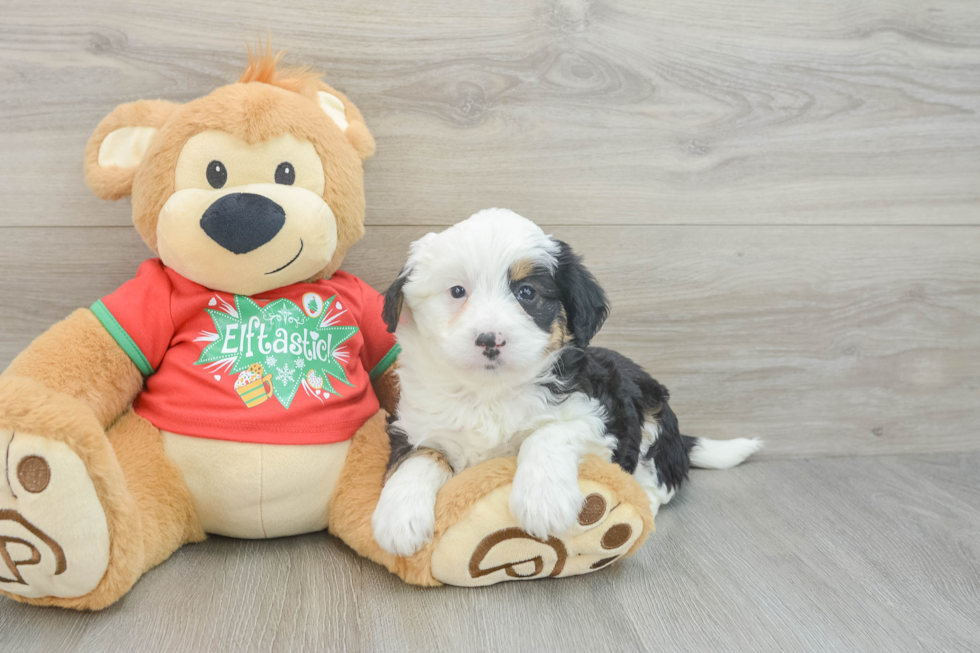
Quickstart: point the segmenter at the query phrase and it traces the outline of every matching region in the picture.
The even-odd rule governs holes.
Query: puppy
[[[606,293],[568,245],[545,234],[536,224],[508,210],[488,208],[438,234],[431,233],[412,244],[407,264],[385,295],[384,319],[402,347],[397,373],[401,392],[399,407],[389,426],[391,453],[385,484],[372,521],[376,540],[387,552],[410,556],[433,536],[436,493],[454,474],[490,458],[517,454],[518,464],[510,499],[510,510],[524,530],[536,538],[562,534],[574,524],[585,500],[577,483],[579,462],[589,452],[616,463],[634,476],[648,494],[653,512],[670,500],[687,475],[689,465],[722,469],[738,464],[761,446],[757,440],[715,441],[681,435],[665,388],[624,355],[588,344],[608,315]]]

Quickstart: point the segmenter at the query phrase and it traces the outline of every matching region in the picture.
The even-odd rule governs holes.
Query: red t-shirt
[[[92,306],[95,315],[148,379],[134,403],[134,410],[160,429],[191,436],[244,442],[287,444],[320,444],[348,440],[380,407],[370,382],[392,364],[400,350],[382,320],[383,297],[359,278],[338,270],[330,279],[295,284],[249,297],[213,291],[180,276],[156,258],[142,263],[135,278]]]

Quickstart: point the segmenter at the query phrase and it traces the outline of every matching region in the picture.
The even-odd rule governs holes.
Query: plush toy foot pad
[[[105,574],[109,560],[109,537],[106,517],[92,481],[83,462],[67,444],[18,431],[0,430],[0,464],[4,471],[4,478],[0,479],[0,590],[26,598],[52,597],[67,598],[82,596],[94,589]]]
[[[576,527],[559,537],[552,536],[545,540],[536,539],[522,530],[510,514],[508,505],[512,484],[507,484],[497,488],[475,503],[464,518],[446,530],[432,553],[431,570],[433,577],[446,584],[462,586],[483,586],[503,581],[572,576],[602,569],[629,552],[643,533],[644,523],[640,509],[634,504],[622,499],[606,485],[580,478],[579,485],[586,499]]]

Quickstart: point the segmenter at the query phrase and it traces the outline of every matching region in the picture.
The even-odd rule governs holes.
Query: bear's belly
[[[329,502],[347,455],[350,440],[323,445],[285,445],[245,443],[186,436],[162,431],[166,454],[181,471],[191,492],[198,515],[205,532],[239,538],[268,538],[286,536],[323,530],[327,525]]]

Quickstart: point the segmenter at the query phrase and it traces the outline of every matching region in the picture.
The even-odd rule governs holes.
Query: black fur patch
[[[534,267],[529,274],[522,278],[515,280],[511,279],[509,283],[511,290],[521,307],[533,320],[538,328],[546,332],[551,331],[555,321],[561,314],[562,305],[560,289],[556,280],[547,268],[539,267]],[[529,301],[522,300],[519,294],[524,285],[532,288],[534,292],[534,299]]]
[[[558,265],[554,276],[560,293],[559,297],[565,309],[568,329],[579,347],[586,347],[601,327],[608,315],[609,307],[605,293],[595,278],[584,265],[581,258],[564,242],[556,241],[559,246],[559,252],[557,257]]]
[[[404,300],[403,293],[403,289],[408,279],[410,272],[407,268],[403,270],[389,287],[384,294],[384,304],[382,312],[382,318],[386,325],[388,333],[394,333],[397,327]]]
[[[392,424],[397,418],[394,416],[389,416],[387,430],[390,446],[390,453],[386,471],[390,469],[410,453],[414,448],[409,442],[406,432]]]
[[[657,471],[659,482],[669,490],[677,488],[686,480],[690,466],[690,451],[697,439],[679,434],[678,420],[672,410],[665,402],[663,413],[659,416],[660,435],[645,455],[645,459],[652,460]]]
[[[569,345],[562,349],[554,370],[559,382],[549,386],[553,393],[560,396],[577,391],[597,400],[606,410],[607,432],[616,438],[618,443],[611,459],[629,473],[634,473],[642,455],[643,425],[648,418],[656,418],[660,428],[659,438],[645,455],[646,459],[653,459],[660,481],[670,489],[679,487],[686,477],[689,469],[689,451],[696,440],[680,435],[677,418],[668,404],[669,394],[668,390],[632,361],[617,352],[598,347],[580,347]]]

